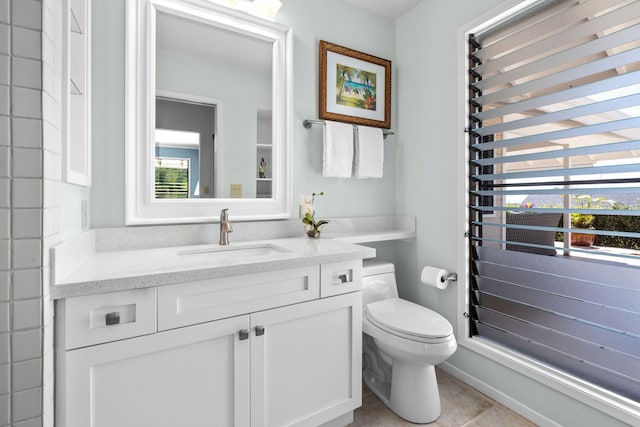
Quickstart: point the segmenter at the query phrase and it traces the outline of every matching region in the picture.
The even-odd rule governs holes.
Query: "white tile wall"
[[[8,366],[10,359],[11,361],[11,355],[9,351],[10,350],[9,345],[10,345],[9,340],[10,337],[9,334],[4,334],[0,335],[0,364],[5,364],[5,362]]]
[[[49,298],[49,247],[59,241],[60,219],[60,185],[62,170],[61,156],[62,152],[62,113],[61,109],[62,99],[62,66],[63,36],[62,32],[63,2],[56,0],[42,0],[43,41],[42,45],[43,73],[43,101],[41,145],[36,148],[42,148],[44,153],[40,161],[44,165],[42,171],[43,192],[42,229],[42,264],[41,273],[42,295],[40,299],[42,304],[42,337],[43,341],[42,364],[43,377],[42,384],[42,404],[37,426],[53,427],[54,423],[54,304]],[[13,427],[33,427],[17,424]]]
[[[0,54],[10,54],[11,49],[10,26],[4,24],[0,24]]]
[[[41,356],[42,348],[42,338],[40,330],[32,330],[34,331],[18,332],[12,333],[11,352],[11,359],[16,362],[29,360],[30,359],[35,359]]]
[[[30,149],[14,148],[13,153],[12,164],[14,177],[37,178],[42,178],[42,169],[43,165],[42,154],[42,150],[36,149]]]
[[[48,420],[46,426],[53,426],[53,348],[52,339],[45,339],[52,329],[53,322],[49,321],[49,330],[43,321],[45,304],[47,318],[52,318],[51,301],[44,301],[43,264],[43,201],[45,197],[43,179],[49,175],[56,176],[55,160],[44,170],[43,118],[60,116],[60,111],[51,111],[56,106],[44,108],[42,99],[45,92],[55,93],[60,84],[53,75],[47,75],[44,83],[42,58],[52,56],[43,54],[43,10],[48,4],[47,31],[49,40],[61,39],[53,33],[61,30],[60,20],[51,19],[54,10],[63,8],[60,0],[0,0],[0,427],[43,427],[43,420]],[[57,208],[57,191],[53,191],[47,202]],[[54,132],[49,131],[48,135],[59,133],[59,125],[47,124]],[[43,418],[43,409],[46,405],[50,414]],[[49,145],[59,146],[59,142],[54,139]],[[55,225],[50,224],[51,234],[55,234]],[[50,401],[44,406],[43,395]],[[62,60],[54,56],[49,62]]]
[[[37,60],[14,57],[11,62],[11,69],[12,85],[21,87],[37,89],[40,90],[42,86],[42,63]],[[0,70],[0,77],[2,76]]]
[[[10,111],[10,88],[7,86],[0,86],[0,114],[7,115],[9,115]],[[0,35],[0,39],[2,37],[1,33]]]
[[[42,391],[40,387],[26,391],[12,394],[12,398],[11,407],[12,415],[11,417],[13,422],[24,420],[40,416],[41,412],[41,395]]]
[[[27,269],[25,270],[18,270],[13,272],[12,279],[13,287],[12,285],[13,299],[18,300],[22,299],[39,298],[42,294],[42,271],[39,269]]]
[[[13,86],[12,89],[12,114],[16,116],[39,119],[42,115],[42,93],[40,90],[30,89]]]
[[[8,86],[10,83],[10,57],[6,55],[0,55],[0,85],[4,85]]]
[[[10,21],[10,7],[9,9],[10,0],[0,0],[0,22],[7,23],[11,22]]]
[[[13,133],[13,147],[38,148],[42,148],[42,124],[41,120],[18,118],[13,118],[11,121],[11,130]]]
[[[6,146],[10,145],[10,121],[8,117],[0,117],[0,145],[2,146]]]
[[[39,356],[38,358],[22,362],[18,362],[14,361],[12,365],[11,379],[11,387],[13,392],[23,391],[39,387],[42,381],[42,360]]]
[[[0,364],[7,364],[11,361],[10,354],[10,334],[0,334]]]
[[[13,26],[11,33],[13,39],[11,45],[11,51],[14,56],[39,60],[42,58],[41,39],[42,34],[39,30],[35,30]]]
[[[42,210],[38,209],[13,209],[12,233],[13,237],[18,239],[27,238],[38,238],[42,237]],[[2,212],[0,209],[0,219],[2,218],[1,214]]]
[[[12,8],[11,21],[13,25],[40,30],[41,28],[42,16],[42,3],[32,0],[12,0]]]

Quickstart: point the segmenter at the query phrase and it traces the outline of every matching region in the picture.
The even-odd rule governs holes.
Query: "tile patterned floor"
[[[427,425],[437,427],[534,427],[534,424],[458,380],[441,370],[437,369],[437,375],[441,398],[442,414],[435,422]],[[349,427],[403,427],[416,425],[403,420],[384,405],[376,396],[363,385],[363,406],[355,411],[355,420]]]

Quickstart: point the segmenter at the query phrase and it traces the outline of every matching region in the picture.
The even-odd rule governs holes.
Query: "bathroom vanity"
[[[57,247],[54,285],[51,291],[56,300],[57,394],[57,424],[68,427],[133,426],[240,426],[321,425],[348,414],[361,405],[361,259],[375,256],[374,249],[337,241],[294,238],[260,242],[241,242],[231,246],[205,245],[92,253],[75,265],[65,265],[65,247],[78,251],[78,241]]]

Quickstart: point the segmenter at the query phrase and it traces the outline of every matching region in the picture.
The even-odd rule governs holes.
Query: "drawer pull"
[[[239,340],[245,340],[249,338],[249,330],[245,329],[243,329],[239,331]]]
[[[108,326],[112,325],[116,325],[120,323],[120,313],[118,312],[111,312],[106,314],[105,319],[105,324]]]
[[[260,336],[264,335],[265,331],[265,327],[262,325],[258,326],[257,326],[253,329],[255,329],[255,334],[256,336]]]
[[[338,276],[338,279],[339,277],[341,283],[347,283],[352,281],[352,274],[350,273],[346,273]]]

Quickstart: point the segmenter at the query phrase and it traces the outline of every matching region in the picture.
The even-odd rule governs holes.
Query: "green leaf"
[[[316,227],[317,228],[325,224],[327,224],[330,222],[327,220],[321,220],[317,222]]]

